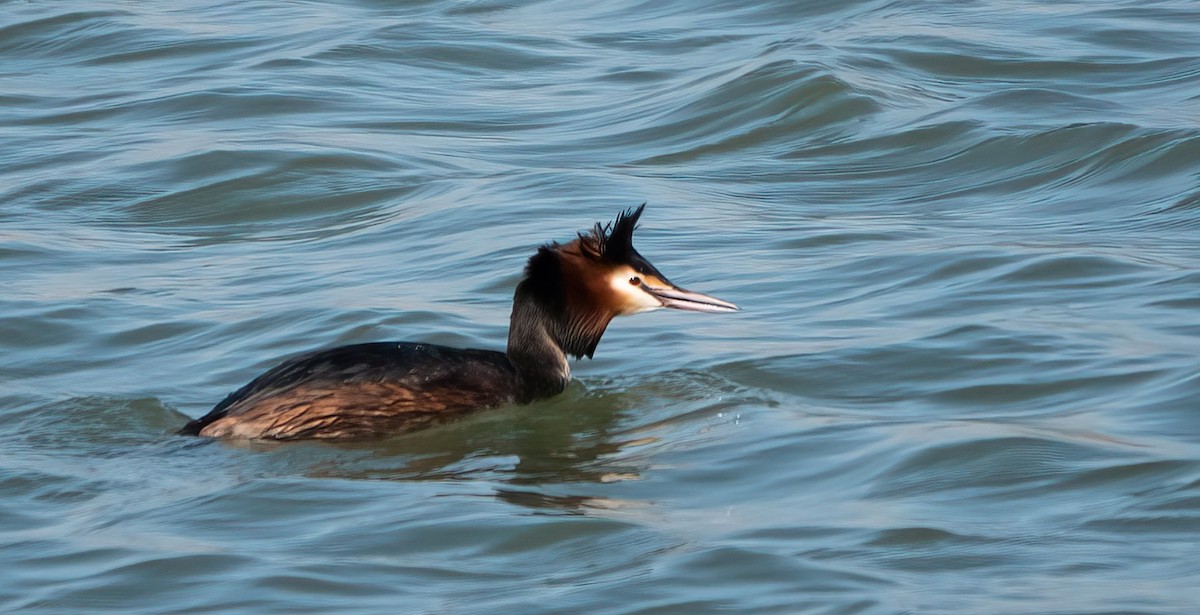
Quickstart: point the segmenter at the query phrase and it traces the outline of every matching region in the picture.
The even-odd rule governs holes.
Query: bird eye
[[[629,279],[629,283],[634,286],[637,286],[641,284],[641,280],[639,277],[635,276]]]

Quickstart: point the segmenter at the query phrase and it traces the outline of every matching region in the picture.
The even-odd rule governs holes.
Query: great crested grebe
[[[590,358],[612,317],[666,308],[704,312],[732,312],[740,309],[732,303],[676,287],[632,247],[632,233],[645,205],[620,213],[612,224],[596,226],[567,244],[548,243],[531,256],[515,292],[506,352],[453,348],[423,343],[395,342],[365,343],[320,350],[289,359],[229,395],[204,416],[189,422],[178,433],[211,437],[284,440],[299,439],[339,439],[396,434],[438,424],[479,409],[532,402],[562,393],[571,377],[567,355]]]

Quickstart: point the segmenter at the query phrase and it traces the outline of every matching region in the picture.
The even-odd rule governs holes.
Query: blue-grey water
[[[27,2],[0,1],[0,611],[37,613],[134,612],[1073,614],[1200,613],[1200,5],[1190,0],[1107,2],[828,0],[574,2],[565,0]],[[529,253],[645,200],[638,249],[677,283],[742,304],[741,314],[658,313],[618,320],[563,396],[388,440],[339,445],[223,443],[171,435],[173,431],[282,357],[319,347],[380,339],[503,348],[511,293]]]

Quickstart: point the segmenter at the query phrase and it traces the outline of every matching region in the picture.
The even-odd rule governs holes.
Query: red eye
[[[629,283],[634,286],[638,286],[642,283],[641,282],[640,278],[636,276],[629,278]]]

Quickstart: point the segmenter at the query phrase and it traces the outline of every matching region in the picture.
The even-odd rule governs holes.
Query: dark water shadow
[[[656,443],[688,425],[730,405],[730,394],[745,389],[704,371],[680,370],[631,379],[574,382],[563,395],[542,402],[483,411],[448,424],[393,437],[347,442],[297,442],[221,441],[173,434],[189,417],[156,398],[78,397],[0,413],[0,438],[9,454],[33,458],[60,457],[124,460],[163,481],[213,479],[225,482],[285,479],[477,483],[499,499],[537,512],[579,514],[605,505],[592,496],[577,493],[589,486],[639,479],[652,463]]]
[[[638,394],[604,388],[590,390],[576,382],[563,395],[540,403],[483,411],[449,424],[384,439],[344,442],[313,442],[206,441],[207,446],[219,450],[218,456],[253,467],[252,473],[271,477],[296,476],[317,480],[383,481],[434,483],[471,483],[484,489],[484,496],[493,497],[538,514],[585,514],[589,509],[602,508],[602,497],[579,493],[614,480],[635,479],[649,464],[622,454],[623,448],[641,443],[645,438],[629,433],[629,418],[639,405]]]
[[[436,481],[485,479],[514,484],[597,482],[606,470],[602,459],[620,450],[622,443],[618,426],[632,405],[621,393],[591,392],[576,384],[566,393],[554,399],[525,406],[501,408],[477,413],[446,425],[383,439],[333,443],[301,443],[297,446],[261,442],[224,443],[228,445],[266,452],[268,457],[291,461],[295,456],[309,457],[317,447],[324,453],[320,462],[310,465],[303,474],[317,478]]]

